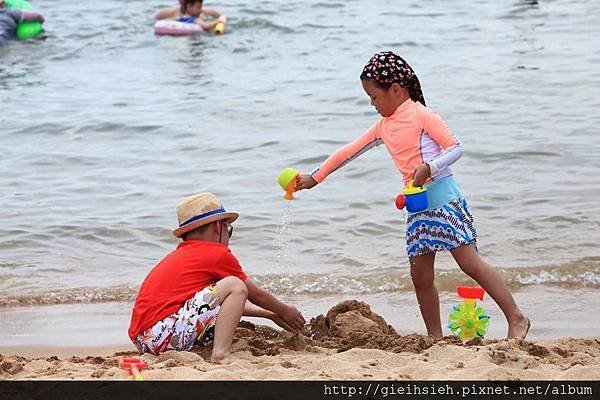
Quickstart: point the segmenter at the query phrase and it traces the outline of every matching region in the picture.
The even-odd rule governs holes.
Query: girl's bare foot
[[[507,338],[518,338],[525,339],[527,335],[531,325],[530,321],[525,315],[521,314],[520,318],[516,319],[512,321],[509,321],[509,325],[508,334]]]

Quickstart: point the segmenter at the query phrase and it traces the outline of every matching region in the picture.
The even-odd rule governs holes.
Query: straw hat
[[[187,197],[177,206],[177,214],[179,223],[179,227],[173,230],[173,235],[179,238],[184,234],[199,227],[221,219],[225,219],[230,223],[234,222],[240,215],[235,212],[227,212],[215,195],[211,193],[206,192]]]

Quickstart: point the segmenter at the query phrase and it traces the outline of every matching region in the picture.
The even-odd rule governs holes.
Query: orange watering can
[[[296,179],[299,173],[296,169],[292,168],[285,168],[281,173],[278,179],[279,186],[286,192],[283,199],[290,200],[294,200],[293,193],[297,191],[296,183]]]

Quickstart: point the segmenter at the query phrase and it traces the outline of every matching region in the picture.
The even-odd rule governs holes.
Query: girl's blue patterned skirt
[[[469,210],[466,199],[463,198],[452,201],[438,208],[414,214],[409,214],[407,220],[406,236],[407,242],[407,255],[411,257],[424,255],[428,253],[443,250],[450,250],[458,247],[464,244],[475,243],[477,235],[473,218]]]

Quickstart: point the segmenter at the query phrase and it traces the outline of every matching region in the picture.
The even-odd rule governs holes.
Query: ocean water
[[[428,105],[442,115],[465,148],[465,156],[452,168],[477,220],[479,252],[504,275],[520,306],[533,319],[532,338],[567,336],[598,336],[600,300],[600,44],[600,3],[595,1],[421,2],[357,1],[206,1],[231,17],[224,36],[155,37],[150,16],[161,7],[175,4],[152,0],[82,2],[73,0],[31,1],[46,16],[46,40],[13,43],[0,49],[0,319],[4,327],[0,339],[4,345],[125,343],[130,310],[138,286],[149,270],[178,243],[170,234],[176,223],[175,207],[184,196],[203,191],[215,192],[227,208],[241,212],[230,246],[250,276],[282,298],[299,306],[308,317],[325,312],[343,298],[366,301],[400,331],[424,332],[412,286],[404,246],[404,213],[395,209],[394,199],[403,184],[384,147],[375,148],[335,173],[315,189],[298,193],[293,203],[284,201],[276,179],[282,168],[292,166],[307,173],[340,146],[359,135],[379,119],[357,79],[372,53],[390,49],[402,55],[418,73]],[[439,254],[437,267],[443,319],[457,299],[455,285],[471,283],[447,254]],[[506,329],[503,315],[488,297],[482,303],[492,316],[490,335],[502,338]]]

